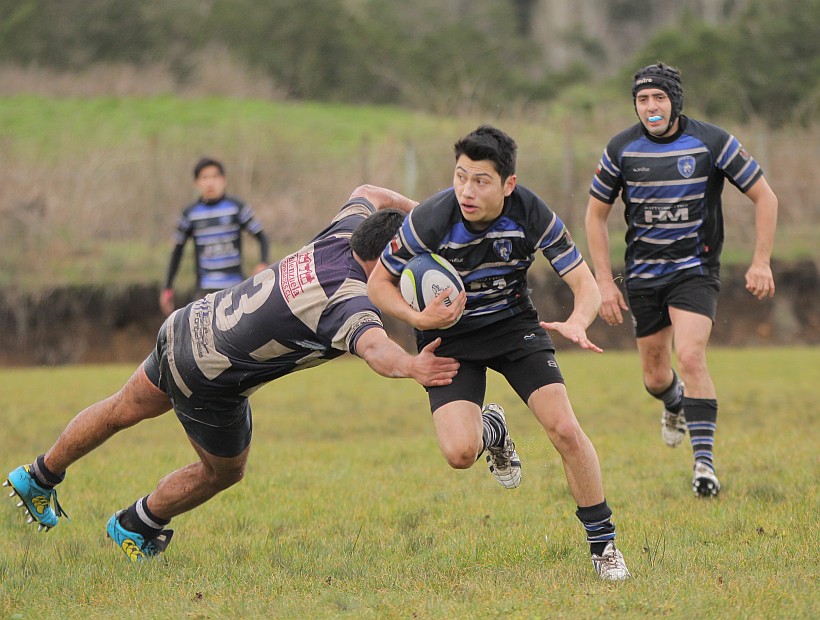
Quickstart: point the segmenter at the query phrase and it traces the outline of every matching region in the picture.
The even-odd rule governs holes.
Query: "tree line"
[[[166,64],[179,84],[184,84],[210,49],[225,49],[242,64],[266,77],[286,98],[355,103],[394,104],[433,112],[452,113],[468,107],[471,111],[490,110],[513,103],[528,105],[550,102],[574,84],[608,87],[597,75],[595,51],[580,55],[569,67],[557,70],[546,67],[539,38],[526,28],[528,10],[535,0],[416,0],[411,3],[392,0],[148,0],[87,0],[78,3],[59,0],[3,0],[0,4],[0,63],[68,71],[84,69],[97,63]],[[652,34],[634,58],[624,58],[611,81],[622,85],[636,67],[662,59],[683,69],[687,92],[697,98],[698,107],[715,116],[729,115],[741,121],[759,119],[774,127],[795,123],[810,124],[820,106],[820,0],[747,0],[728,20],[717,23],[694,11],[686,12],[677,25]],[[583,32],[570,32],[565,36],[577,38],[581,49],[588,41]],[[613,19],[613,37],[620,29]],[[640,21],[640,12],[628,17]]]

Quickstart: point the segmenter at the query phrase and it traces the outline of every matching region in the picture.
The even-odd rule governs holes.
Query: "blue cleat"
[[[58,502],[56,490],[42,487],[36,480],[30,472],[30,466],[25,465],[17,468],[10,473],[3,485],[12,489],[9,497],[16,497],[20,500],[17,506],[23,509],[29,517],[28,523],[38,522],[38,531],[45,530],[46,532],[58,524],[58,517],[64,516],[68,517]]]
[[[120,510],[113,515],[107,525],[107,534],[121,549],[129,560],[136,563],[156,556],[163,552],[170,543],[174,530],[163,530],[154,538],[147,540],[140,534],[125,529],[119,522],[119,517],[124,511]]]

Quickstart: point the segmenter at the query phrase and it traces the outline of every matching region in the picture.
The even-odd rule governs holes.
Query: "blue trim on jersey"
[[[474,232],[464,220],[452,188],[438,194],[416,207],[405,220],[399,232],[380,256],[381,262],[394,277],[399,277],[407,262],[420,253],[435,252],[450,262],[464,280],[467,301],[464,316],[448,333],[472,329],[531,308],[526,273],[539,250],[546,257],[559,275],[563,275],[583,262],[563,223],[540,198],[522,186],[517,186],[505,201],[502,214],[484,230]]]
[[[590,195],[612,205],[620,193],[625,205],[624,217],[627,223],[625,263],[628,287],[642,288],[665,285],[683,270],[691,269],[718,277],[720,255],[723,244],[723,222],[721,192],[726,179],[745,192],[763,175],[760,166],[743,148],[737,139],[721,128],[682,116],[680,133],[670,138],[657,139],[647,135],[639,122],[615,136],[607,145],[590,186]]]

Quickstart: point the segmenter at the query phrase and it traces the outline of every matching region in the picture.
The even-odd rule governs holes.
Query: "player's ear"
[[[513,191],[517,183],[517,178],[515,174],[510,174],[504,182],[504,196],[506,197],[510,195]]]

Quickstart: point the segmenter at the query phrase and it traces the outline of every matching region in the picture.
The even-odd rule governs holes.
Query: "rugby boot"
[[[173,530],[162,530],[155,538],[147,539],[138,533],[127,530],[119,523],[119,517],[125,510],[119,510],[111,517],[107,525],[107,534],[120,548],[131,562],[139,562],[156,556],[165,551],[170,542],[173,535]]]
[[[12,471],[2,486],[12,488],[9,497],[16,497],[20,500],[17,505],[28,515],[28,523],[38,523],[38,531],[48,531],[57,525],[59,517],[64,516],[68,517],[57,500],[57,491],[53,488],[46,488],[40,485],[31,473],[29,465],[23,465]]]
[[[520,459],[515,449],[515,445],[507,429],[505,440],[501,447],[488,447],[486,460],[493,475],[506,489],[513,489],[519,487],[522,472]],[[488,403],[481,413],[493,415],[501,421],[506,429],[506,421],[503,408],[499,405],[494,403]]]

